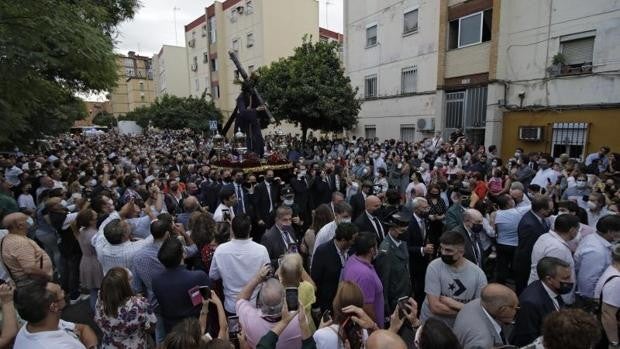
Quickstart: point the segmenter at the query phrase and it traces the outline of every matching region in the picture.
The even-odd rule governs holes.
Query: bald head
[[[377,330],[372,333],[368,338],[366,345],[366,349],[405,349],[408,347],[403,340],[396,334],[390,331],[386,330]]]
[[[370,213],[372,213],[379,209],[381,205],[381,199],[376,196],[372,195],[366,198],[365,205],[365,209]]]
[[[18,213],[13,213],[6,215],[2,221],[2,226],[9,230],[10,233],[26,233],[28,229],[28,224],[26,223],[28,216],[20,212],[16,212]]]
[[[509,288],[503,285],[495,283],[490,283],[482,289],[480,300],[481,304],[488,313],[498,320],[506,324],[511,322],[516,312],[519,301],[515,292]]]
[[[194,196],[188,196],[187,198],[183,200],[183,204],[185,212],[192,212],[197,210],[200,206],[198,201],[196,197]]]

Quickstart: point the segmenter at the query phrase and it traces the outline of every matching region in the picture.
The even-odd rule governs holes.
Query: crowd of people
[[[44,151],[0,153],[0,265],[1,347],[30,348],[327,348],[411,348],[428,349],[511,348],[554,349],[619,348],[620,270],[620,155],[604,147],[582,160],[517,149],[510,158],[500,158],[496,146],[473,146],[459,129],[444,140],[439,133],[417,142],[369,139],[318,139],[312,136],[304,143],[289,135],[286,155],[293,168],[275,172],[266,165],[254,172],[217,166],[209,139],[191,131],[150,131],[144,135],[126,136],[111,132],[95,136],[65,134],[49,141]],[[88,300],[96,328],[61,319],[64,306]],[[275,139],[265,138],[265,157],[276,150]]]

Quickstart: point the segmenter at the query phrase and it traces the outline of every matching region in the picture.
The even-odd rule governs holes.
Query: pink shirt
[[[246,339],[251,348],[255,348],[261,338],[271,330],[275,326],[276,322],[270,322],[262,318],[262,312],[247,300],[239,299],[236,304],[236,315],[239,316],[239,321],[245,333]],[[301,348],[302,343],[301,336],[301,332],[297,314],[280,335],[277,342],[276,349],[289,349]]]

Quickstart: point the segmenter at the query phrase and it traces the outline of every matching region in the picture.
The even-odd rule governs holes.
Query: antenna
[[[175,36],[175,45],[178,46],[178,42],[177,25],[176,16],[176,12],[181,10],[181,8],[174,6],[173,9],[174,26]]]

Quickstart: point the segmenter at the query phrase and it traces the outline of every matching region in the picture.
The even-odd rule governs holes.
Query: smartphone
[[[229,338],[232,339],[237,339],[239,333],[241,329],[240,328],[239,317],[237,316],[230,316],[229,318],[228,316]]]
[[[200,286],[199,289],[198,289],[201,295],[204,300],[209,300],[211,297],[211,291],[209,287],[207,286]]]
[[[407,310],[406,304],[409,298],[410,297],[405,296],[398,299],[397,302],[399,318],[403,318],[406,316]]]
[[[286,298],[287,306],[289,311],[297,311],[299,307],[299,302],[298,289],[294,287],[290,287],[285,289]]]
[[[325,323],[331,320],[332,319],[331,312],[330,310],[326,310],[322,315],[321,321],[324,323]]]

